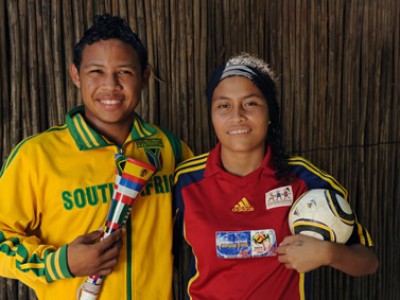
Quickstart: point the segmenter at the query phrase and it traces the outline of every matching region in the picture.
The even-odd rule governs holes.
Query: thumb
[[[97,230],[83,236],[82,237],[83,240],[81,241],[85,244],[92,244],[98,242],[101,237],[103,233],[103,231],[101,230]]]

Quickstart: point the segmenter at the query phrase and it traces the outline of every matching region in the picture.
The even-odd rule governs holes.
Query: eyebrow
[[[83,69],[94,67],[104,67],[104,65],[103,64],[95,63],[90,63],[81,67],[85,68]],[[124,64],[118,65],[119,68],[132,68],[136,70],[137,69],[134,64],[128,63]]]
[[[252,93],[253,94],[249,94],[244,97],[243,98],[245,99],[254,97],[259,98],[264,98],[262,94]]]
[[[260,94],[255,93],[251,93],[251,94],[246,95],[241,99],[246,99],[254,97],[263,99],[264,97]],[[228,100],[232,98],[222,95],[220,96],[216,96],[218,97],[213,98],[213,100]]]

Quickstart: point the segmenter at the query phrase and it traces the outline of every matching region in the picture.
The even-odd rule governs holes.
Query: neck
[[[99,133],[105,137],[110,141],[114,143],[119,146],[122,146],[125,142],[131,131],[133,124],[131,119],[129,122],[114,124],[103,124],[105,123],[98,124],[94,124],[89,121],[90,125]]]
[[[246,152],[232,152],[225,149],[221,147],[221,158],[224,169],[228,172],[235,175],[243,177],[247,175],[257,169],[261,164],[264,159],[265,152],[263,148],[258,151]]]
[[[106,137],[109,140],[119,146],[122,146],[125,142],[131,131],[131,127],[115,126],[110,126],[105,130],[99,132]]]

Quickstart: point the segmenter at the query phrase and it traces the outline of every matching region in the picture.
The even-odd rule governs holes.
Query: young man
[[[100,275],[105,276],[98,299],[170,299],[172,286],[172,217],[171,182],[176,163],[193,156],[188,146],[166,130],[145,122],[134,112],[140,100],[142,90],[146,85],[150,74],[145,47],[122,18],[106,15],[95,17],[93,26],[87,31],[74,49],[74,61],[70,68],[70,75],[75,85],[80,89],[83,105],[70,110],[66,116],[66,123],[24,140],[13,150],[0,172],[0,276],[17,279],[34,289],[39,299],[74,299],[79,288],[89,275]],[[155,166],[157,170],[134,204],[124,231],[119,230],[100,242],[101,231],[106,219],[112,195],[116,167],[114,155],[118,153]]]
[[[323,266],[329,266],[353,276],[360,276],[374,273],[378,266],[377,258],[371,249],[372,241],[367,231],[358,222],[349,241],[344,245],[318,239],[303,235],[291,236],[288,221],[288,213],[295,200],[306,191],[318,188],[329,189],[347,198],[347,192],[336,180],[301,157],[289,157],[285,154],[282,139],[280,115],[272,73],[265,62],[253,56],[243,54],[230,59],[214,72],[209,84],[207,94],[213,128],[219,143],[209,152],[188,160],[176,169],[174,192],[178,210],[176,226],[176,266],[181,269],[178,286],[182,286],[181,299],[201,299],[292,300],[309,299],[310,271]],[[187,256],[183,250],[188,248],[191,253]],[[254,240],[259,245],[265,239],[266,244],[255,246]],[[183,272],[189,269],[190,275]]]

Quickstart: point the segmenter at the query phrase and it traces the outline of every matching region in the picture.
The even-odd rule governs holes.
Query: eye
[[[259,101],[255,100],[250,100],[244,103],[245,108],[246,107],[255,107],[260,105]]]
[[[97,74],[101,74],[102,72],[102,70],[98,69],[93,69],[88,72],[90,73]]]
[[[132,72],[127,70],[119,70],[118,73],[122,75],[128,74],[132,74]]]
[[[256,107],[265,105],[265,101],[261,98],[257,97],[251,97],[247,99],[246,100],[243,105],[245,107]]]
[[[226,103],[220,103],[219,105],[218,103],[216,107],[219,109],[225,109],[229,107],[230,106]]]

